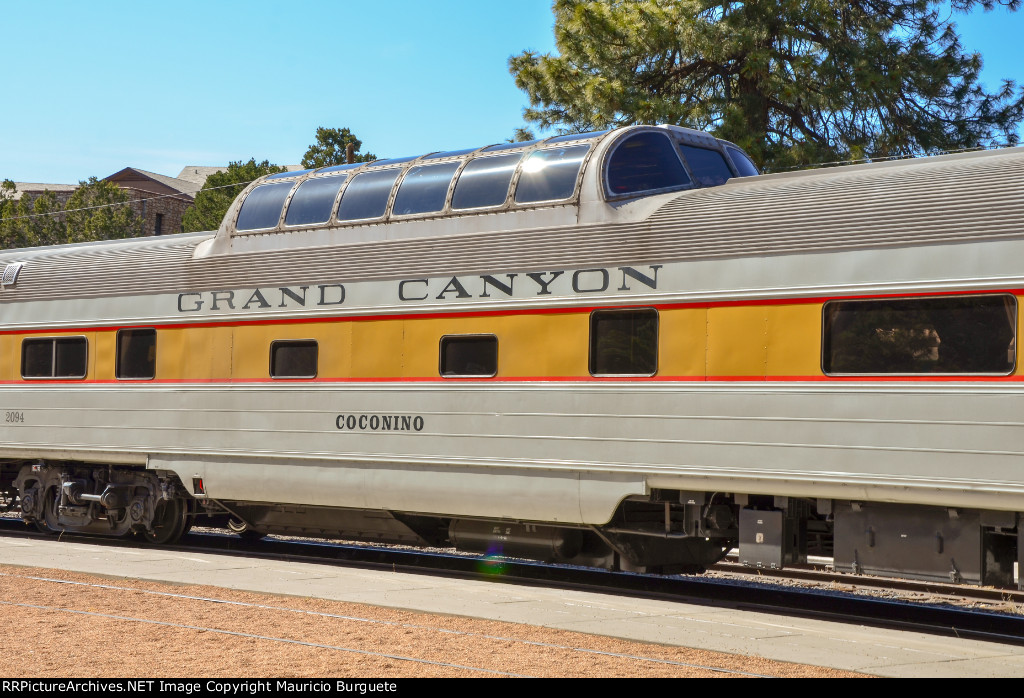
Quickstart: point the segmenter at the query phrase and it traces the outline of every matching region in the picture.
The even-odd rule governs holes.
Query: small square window
[[[497,372],[497,338],[493,335],[466,335],[462,336],[445,336],[440,339],[440,374],[445,377],[479,376],[492,378]]]
[[[271,343],[270,364],[270,374],[273,379],[307,379],[316,377],[318,370],[318,343],[314,340],[278,340]]]
[[[594,311],[591,315],[589,371],[593,375],[618,375],[647,376],[654,375],[657,370],[658,328],[658,313],[653,309]]]
[[[132,329],[117,331],[117,353],[115,373],[117,379],[132,379],[143,380],[155,378],[156,358],[156,329]]]

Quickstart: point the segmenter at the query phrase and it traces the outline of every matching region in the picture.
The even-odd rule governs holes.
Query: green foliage
[[[266,159],[258,164],[254,158],[246,162],[239,161],[229,163],[227,170],[210,175],[195,199],[195,205],[187,210],[183,216],[183,227],[186,232],[216,230],[220,225],[230,205],[247,184],[265,175],[286,171],[285,168],[269,163]]]
[[[143,223],[128,204],[132,198],[127,192],[111,182],[91,177],[87,181],[81,182],[65,206],[66,236],[61,240],[53,240],[43,236],[38,244],[55,244],[59,242],[82,242],[143,236]],[[36,200],[37,206],[44,197]],[[46,219],[56,219],[49,215]]]
[[[128,204],[130,200],[129,194],[112,183],[92,177],[81,183],[62,209],[54,192],[46,191],[37,197],[23,196],[16,200],[14,183],[6,179],[0,187],[0,244],[4,249],[134,237],[143,235],[142,222]]]
[[[378,158],[372,153],[358,153],[363,143],[347,127],[342,129],[318,127],[316,131],[316,143],[309,146],[301,162],[302,166],[310,169],[342,164],[346,164],[346,148],[349,143],[354,144],[355,154],[354,162],[372,162]]]
[[[20,219],[32,213],[21,201],[15,200],[16,188],[13,181],[6,179],[0,185],[0,246],[5,249],[25,246],[24,239],[25,221]]]
[[[524,127],[519,127],[514,130],[512,138],[509,139],[505,142],[513,143],[526,142],[535,140],[537,137],[533,131]]]
[[[558,56],[525,51],[509,59],[510,72],[531,101],[523,116],[540,127],[569,132],[640,123],[670,123],[710,131],[743,147],[760,163],[771,169],[838,159],[910,155],[990,144],[999,139],[1016,143],[1016,127],[1024,117],[1024,93],[1010,80],[993,94],[978,85],[981,56],[964,52],[946,3],[935,0],[783,0],[738,2],[707,0],[556,0],[553,5]],[[953,10],[992,9],[995,0],[952,0]],[[1003,0],[998,3],[1016,11],[1021,0]]]
[[[61,215],[62,209],[55,194],[49,191],[45,191],[28,204],[28,198],[25,197],[23,211],[33,217],[23,220],[24,236],[22,242],[22,246],[37,246],[57,244],[78,241],[75,236],[77,229],[73,230],[65,216]]]

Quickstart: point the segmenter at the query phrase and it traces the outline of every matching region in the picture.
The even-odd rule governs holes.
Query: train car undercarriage
[[[40,461],[0,467],[4,509],[19,509],[23,520],[45,532],[65,531],[102,536],[138,536],[152,544],[173,544],[194,525],[220,525],[247,538],[272,534],[430,547],[447,547],[491,557],[511,557],[658,574],[701,573],[737,548],[740,562],[749,567],[776,569],[807,563],[809,553],[833,557],[836,571],[977,585],[1010,587],[1015,583],[1014,567],[1024,549],[1017,513],[903,504],[662,490],[653,490],[650,496],[625,498],[608,524],[585,527],[533,522],[435,516],[403,512],[193,498],[174,473],[110,465]]]

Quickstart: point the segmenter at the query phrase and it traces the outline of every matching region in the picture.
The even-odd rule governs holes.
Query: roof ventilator
[[[18,276],[21,270],[24,266],[24,263],[20,262],[13,262],[6,265],[0,278],[0,287],[4,288],[15,285]]]

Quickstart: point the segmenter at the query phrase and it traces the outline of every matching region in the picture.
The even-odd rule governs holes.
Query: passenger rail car
[[[1015,349],[1024,276],[1024,150],[1013,149],[763,176],[736,146],[685,128],[646,126],[266,176],[242,191],[216,232],[3,252],[0,285],[0,486],[6,505],[40,528],[174,540],[200,516],[223,516],[242,534],[284,533],[424,544],[638,570],[670,572],[702,570],[736,546],[749,565],[778,567],[802,561],[820,543],[833,551],[838,569],[989,584],[1012,584],[1014,563],[1024,552],[1018,519],[1024,508],[1024,392]]]

